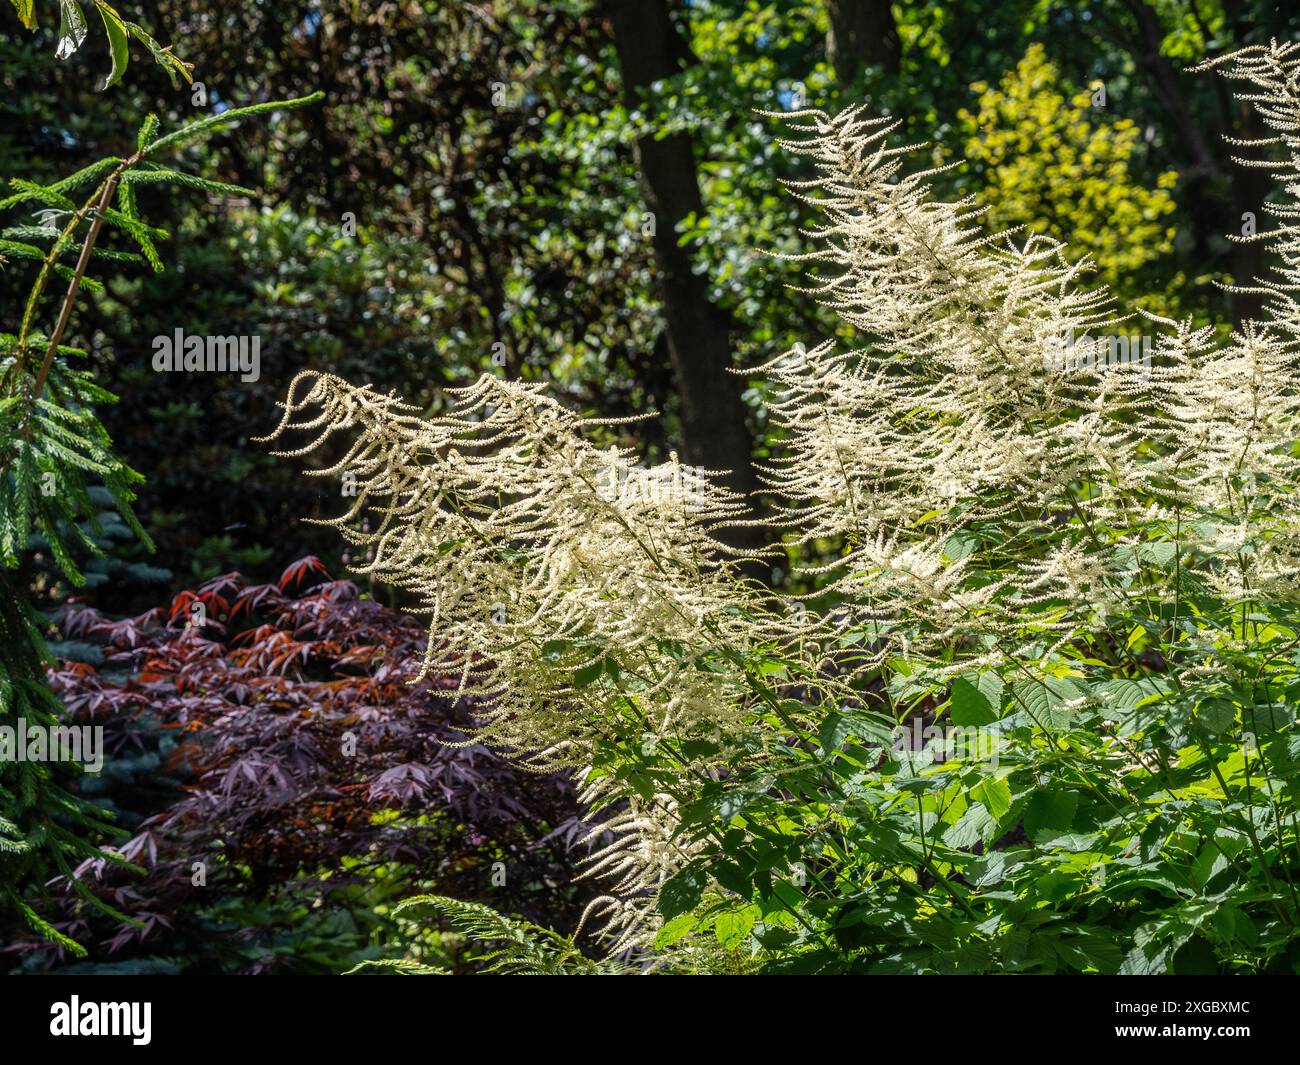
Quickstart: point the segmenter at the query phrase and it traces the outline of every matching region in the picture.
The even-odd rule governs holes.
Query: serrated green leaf
[[[1034,839],[1043,830],[1066,831],[1071,827],[1078,804],[1078,795],[1071,791],[1051,789],[1035,791],[1025,808],[1024,819],[1024,832],[1030,839]]]
[[[162,67],[168,76],[173,88],[179,88],[178,75],[188,83],[193,81],[189,66],[170,51],[170,47],[164,48],[145,30],[136,23],[125,22],[124,26],[129,33],[146,46],[157,64]],[[147,144],[140,144],[141,148],[147,147]]]
[[[822,721],[819,731],[819,736],[822,756],[826,757],[839,750],[852,733],[852,727],[849,719],[837,713],[831,713]]]
[[[953,680],[951,687],[951,715],[953,724],[964,727],[979,727],[997,720],[997,714],[983,693],[965,677],[958,677]]]
[[[750,906],[740,910],[722,912],[716,919],[714,925],[715,936],[720,945],[727,949],[736,949],[743,945],[753,928],[758,914],[757,908]]]
[[[691,910],[701,901],[707,878],[702,870],[695,868],[688,868],[681,871],[664,883],[659,893],[658,904],[659,911],[665,918],[670,920]]]
[[[983,804],[994,817],[1000,820],[1010,810],[1012,799],[1010,788],[1004,779],[993,778],[986,778],[971,789],[971,795],[977,801]]]
[[[956,823],[944,833],[943,840],[946,845],[955,849],[968,849],[989,837],[996,829],[998,822],[981,802],[972,802],[966,809]]]
[[[654,940],[654,948],[661,949],[671,946],[679,941],[692,931],[696,923],[696,918],[689,914],[683,914],[667,922],[659,931]]]

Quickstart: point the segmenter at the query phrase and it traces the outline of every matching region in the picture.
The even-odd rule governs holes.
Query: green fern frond
[[[395,915],[401,916],[420,908],[427,908],[446,921],[452,930],[463,935],[486,951],[474,959],[485,963],[487,973],[521,975],[610,975],[628,971],[626,966],[616,962],[596,962],[584,956],[572,939],[522,919],[505,915],[485,905],[442,896],[426,895],[405,900],[395,908]],[[439,971],[421,966],[420,971]]]

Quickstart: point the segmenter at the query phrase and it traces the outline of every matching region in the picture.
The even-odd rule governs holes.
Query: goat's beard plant
[[[704,472],[676,464],[644,470],[626,450],[602,451],[586,439],[592,427],[532,386],[484,376],[438,418],[327,374],[305,373],[291,387],[276,436],[309,431],[301,456],[344,433],[348,453],[320,476],[352,474],[360,488],[351,510],[332,523],[370,558],[365,571],[419,595],[430,618],[429,661],[458,663],[465,689],[492,697],[482,737],[539,767],[574,766],[618,837],[587,872],[613,878],[588,927],[661,967],[829,971],[1266,971],[1300,967],[1300,824],[1298,520],[1300,281],[1300,45],[1244,49],[1213,64],[1253,87],[1248,99],[1274,132],[1287,198],[1270,239],[1281,258],[1265,317],[1215,346],[1212,330],[1145,315],[1156,338],[1151,357],[1110,366],[1098,335],[1116,331],[1106,293],[1079,287],[1084,268],[1044,237],[981,236],[971,204],[933,201],[924,174],[904,176],[886,122],[808,111],[784,115],[797,136],[784,147],[810,159],[814,176],[794,188],[826,214],[808,284],[862,336],[860,351],[794,350],[764,368],[778,390],[770,412],[784,451],[765,473],[792,555],[841,555],[806,572],[816,594],[789,596],[748,582],[713,534],[743,509]]]

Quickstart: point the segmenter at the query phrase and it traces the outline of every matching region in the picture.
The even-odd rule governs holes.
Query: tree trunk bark
[[[654,221],[653,249],[663,301],[667,346],[679,393],[684,461],[727,473],[720,479],[729,489],[752,493],[758,486],[752,460],[753,442],[747,422],[740,378],[728,372],[731,365],[728,316],[708,300],[707,279],[693,270],[689,250],[678,245],[677,226],[690,214],[703,212],[691,137],[683,132],[659,139],[650,134],[639,139],[635,148],[643,197]],[[677,73],[696,58],[672,21],[668,0],[610,0],[607,5],[622,73],[625,100],[631,107],[640,103],[641,89]],[[756,546],[760,539],[754,530],[734,530],[727,539],[736,546]]]
[[[890,0],[824,0],[829,22],[826,46],[828,60],[834,69],[841,89],[849,89],[866,65],[880,65],[890,76],[900,73],[901,46]]]

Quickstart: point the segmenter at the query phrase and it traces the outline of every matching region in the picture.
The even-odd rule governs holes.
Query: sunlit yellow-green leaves
[[[1123,296],[1133,292],[1131,280],[1147,264],[1172,251],[1175,172],[1160,173],[1154,189],[1137,183],[1130,168],[1141,132],[1116,103],[1094,107],[1098,89],[1068,95],[1056,65],[1049,61],[1042,46],[1035,44],[996,87],[981,83],[972,86],[978,94],[977,109],[959,113],[968,158],[980,167],[985,189],[979,196],[991,230],[1021,226],[1068,242],[1075,258],[1086,254],[1096,262],[1100,278]],[[1171,309],[1166,301],[1144,301],[1144,306],[1165,314]]]

